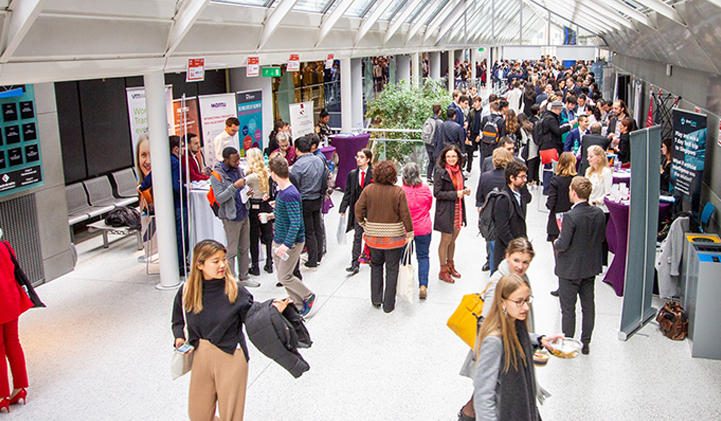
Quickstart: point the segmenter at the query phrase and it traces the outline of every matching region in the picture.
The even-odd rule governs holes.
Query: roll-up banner
[[[245,151],[253,147],[262,148],[262,91],[250,91],[246,92],[239,92],[236,94],[237,110],[237,116],[240,123],[238,136],[240,145]]]
[[[142,135],[148,133],[147,113],[144,87],[135,87],[131,88],[126,88],[127,101],[131,134],[131,138],[135,163],[138,170],[138,176],[142,180],[151,170],[149,146],[146,141],[139,145],[139,140]],[[166,85],[165,89],[168,130],[169,135],[175,134],[175,130],[173,126],[174,118],[174,111],[172,97],[172,85]]]
[[[673,142],[672,163],[671,182],[674,188],[691,200],[693,211],[697,211],[700,197],[705,158],[707,130],[707,116],[676,108],[672,110],[673,132],[674,137]]]
[[[211,155],[214,155],[213,144],[214,138],[225,129],[225,121],[230,117],[236,117],[236,100],[234,92],[233,93],[203,96],[198,97],[201,120],[202,136],[204,147],[204,155],[207,161]]]
[[[306,102],[289,104],[290,122],[292,136],[294,139],[314,132],[313,109],[313,103],[311,100]]]
[[[182,137],[185,134],[183,124],[187,124],[187,133],[199,134],[198,110],[197,99],[195,98],[186,98],[184,109],[182,106],[182,99],[173,100],[174,120],[174,134]]]

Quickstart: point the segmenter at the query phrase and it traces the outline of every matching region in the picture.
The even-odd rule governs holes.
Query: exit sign
[[[281,77],[281,71],[280,67],[265,67],[267,68],[262,68],[262,76],[265,77]]]
[[[484,52],[484,48],[482,47],[477,50],[480,52]]]

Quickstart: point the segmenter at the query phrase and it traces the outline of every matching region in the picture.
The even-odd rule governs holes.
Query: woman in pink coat
[[[21,401],[25,404],[27,396],[28,379],[24,355],[18,336],[18,319],[21,314],[33,307],[33,304],[17,282],[14,273],[15,267],[12,261],[11,253],[12,249],[6,241],[0,247],[0,304],[0,354],[0,358],[8,360],[13,376],[14,390],[10,391],[7,369],[5,364],[0,364],[0,411],[10,412],[10,406]]]
[[[420,286],[419,299],[427,299],[427,292],[429,268],[429,250],[431,241],[432,229],[431,219],[429,212],[431,208],[433,200],[433,196],[429,187],[423,184],[420,175],[420,171],[418,165],[411,162],[406,165],[402,171],[402,181],[407,200],[410,210],[413,223],[415,237],[414,240],[418,263],[419,271],[419,284]]]

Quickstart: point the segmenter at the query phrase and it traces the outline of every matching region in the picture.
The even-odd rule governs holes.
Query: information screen
[[[43,184],[42,165],[33,88],[32,84],[0,88],[0,148],[0,197],[39,186]]]

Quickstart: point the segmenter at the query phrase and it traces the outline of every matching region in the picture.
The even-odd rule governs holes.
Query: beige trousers
[[[285,288],[289,296],[300,312],[303,308],[303,300],[311,295],[312,291],[298,278],[293,274],[304,246],[304,243],[296,243],[287,252],[289,258],[284,261],[273,252],[274,263],[276,267],[278,280]],[[274,249],[281,245],[273,241]]]
[[[242,421],[244,416],[244,407],[246,394],[248,373],[248,364],[242,349],[236,349],[233,355],[228,354],[206,340],[201,339],[195,353],[191,374],[188,409],[190,421],[211,421],[219,419],[215,415],[217,406],[221,421]]]

